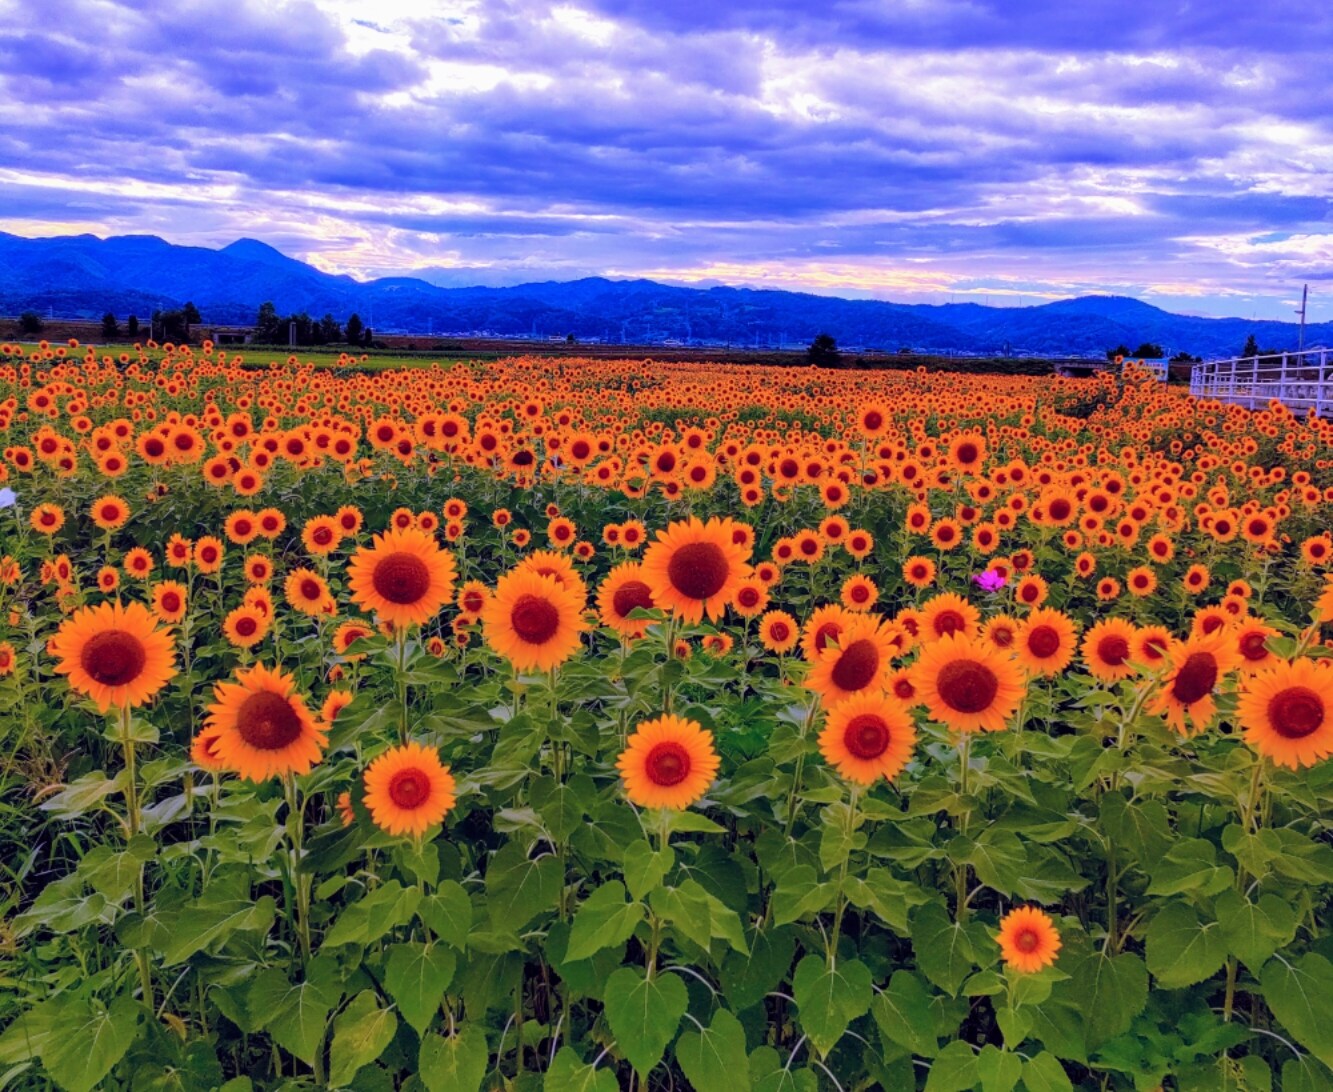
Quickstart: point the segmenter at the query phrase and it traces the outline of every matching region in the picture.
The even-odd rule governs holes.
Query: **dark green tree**
[[[18,326],[21,333],[28,334],[36,334],[41,332],[44,325],[40,316],[35,310],[28,310],[21,314],[18,321]]]
[[[266,301],[260,306],[255,322],[255,331],[254,340],[259,343],[276,344],[287,340],[282,334],[283,322],[271,301]]]
[[[810,363],[818,367],[830,368],[838,366],[842,360],[835,338],[827,333],[820,333],[814,339],[807,350],[807,358]]]
[[[187,301],[182,309],[183,318],[186,323],[195,324],[202,322],[202,317],[195,304],[191,301]]]
[[[1135,359],[1161,359],[1164,355],[1162,348],[1158,344],[1147,342],[1143,342],[1135,351],[1132,355]]]
[[[134,337],[138,336],[140,324],[137,315],[132,314],[127,317],[126,331],[128,336]]]
[[[323,343],[330,344],[341,341],[343,336],[341,326],[331,314],[326,313],[320,321],[319,330]]]
[[[108,341],[116,339],[120,333],[119,325],[114,313],[107,311],[102,318],[102,324],[101,331],[103,340]]]
[[[1106,356],[1109,361],[1114,361],[1116,357],[1127,358],[1131,355],[1129,348],[1122,343],[1114,348],[1106,350]]]
[[[350,345],[357,346],[362,345],[365,333],[364,323],[358,314],[353,313],[347,321],[345,329],[345,340]]]
[[[1255,335],[1252,333],[1248,336],[1240,355],[1243,357],[1251,357],[1261,355],[1261,351],[1258,345]]]

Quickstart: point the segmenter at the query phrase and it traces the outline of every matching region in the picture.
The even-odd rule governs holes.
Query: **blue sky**
[[[1031,303],[1090,292],[1125,293],[1180,311],[1290,319],[1303,281],[1311,282],[1311,320],[1333,318],[1333,17],[1316,4],[1271,0],[1129,3],[1106,0],[811,0],[672,2],[661,0],[336,0],[265,4],[243,0],[0,0],[0,229],[24,235],[156,233],[181,244],[216,246],[250,235],[330,271],[369,277],[418,269],[440,284],[504,283],[599,274],[704,284],[734,283],[921,302]]]

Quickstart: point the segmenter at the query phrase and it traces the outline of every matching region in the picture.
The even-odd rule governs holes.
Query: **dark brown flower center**
[[[887,750],[890,742],[890,735],[888,726],[881,716],[873,713],[862,713],[850,719],[844,730],[844,743],[848,751],[858,759],[867,760],[877,758]]]
[[[389,602],[399,605],[417,604],[430,589],[431,577],[429,568],[423,560],[414,554],[405,552],[395,552],[387,555],[376,563],[372,573],[372,584],[377,594]]]
[[[398,771],[391,777],[387,789],[389,797],[397,807],[410,810],[419,807],[429,798],[431,785],[428,775],[422,770],[415,768],[406,768]]]
[[[1268,705],[1268,717],[1274,731],[1284,739],[1293,740],[1302,739],[1316,732],[1323,725],[1325,713],[1324,703],[1318,694],[1304,686],[1286,687],[1273,696]]]
[[[939,672],[936,685],[941,700],[953,710],[966,714],[978,713],[990,707],[999,690],[999,680],[993,671],[984,663],[967,659],[958,659],[949,662]]]
[[[1110,666],[1120,666],[1127,660],[1130,650],[1128,642],[1122,635],[1111,635],[1102,638],[1097,644],[1097,655],[1102,662]]]
[[[543,644],[551,639],[558,631],[560,624],[560,616],[557,607],[547,599],[540,596],[529,593],[520,596],[511,611],[511,622],[517,635],[528,644]]]
[[[111,687],[127,685],[138,678],[146,666],[147,655],[143,644],[134,634],[119,630],[107,630],[96,634],[84,644],[80,657],[80,663],[85,672],[98,684]]]
[[[673,554],[668,565],[668,576],[675,589],[687,599],[705,600],[719,593],[725,585],[730,572],[728,561],[722,549],[713,542],[695,542],[680,547]]]
[[[646,584],[639,580],[629,580],[619,586],[613,596],[613,609],[618,617],[625,618],[636,608],[651,609],[653,604],[650,590]]]
[[[1028,928],[1018,932],[1014,939],[1014,944],[1022,953],[1033,953],[1040,945],[1040,937],[1034,929]]]
[[[1217,662],[1213,654],[1206,652],[1195,652],[1188,657],[1178,671],[1172,686],[1172,696],[1182,704],[1189,705],[1199,701],[1212,691],[1217,682],[1219,672]]]
[[[1252,632],[1244,635],[1239,642],[1242,655],[1248,660],[1253,661],[1263,660],[1270,655],[1266,647],[1266,634],[1262,632]]]
[[[1053,626],[1043,624],[1035,627],[1029,632],[1027,642],[1030,653],[1035,657],[1041,659],[1051,657],[1059,651],[1061,644],[1059,633]]]
[[[966,626],[966,620],[962,614],[956,610],[947,609],[940,612],[934,619],[934,628],[937,635],[942,637],[964,630]]]
[[[247,697],[237,712],[237,730],[243,740],[250,746],[259,750],[279,750],[287,746],[300,737],[302,730],[301,720],[288,699],[272,691],[260,690]]]
[[[866,638],[860,638],[852,642],[840,652],[831,673],[832,680],[841,690],[851,692],[862,690],[874,680],[880,668],[881,661],[879,651],[874,642]]]
[[[671,741],[666,741],[653,745],[645,760],[645,771],[648,777],[655,785],[666,787],[677,785],[688,777],[691,767],[690,754],[681,744]]]

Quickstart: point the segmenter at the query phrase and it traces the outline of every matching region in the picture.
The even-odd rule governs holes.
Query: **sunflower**
[[[376,825],[391,835],[410,835],[419,839],[431,825],[441,822],[455,803],[455,780],[448,766],[441,763],[438,752],[414,741],[386,751],[371,762],[364,774],[364,803]]]
[[[109,531],[118,529],[126,523],[130,514],[129,506],[123,498],[113,494],[107,494],[96,499],[91,506],[90,513],[93,523],[100,529]]]
[[[352,600],[360,607],[396,625],[407,626],[423,623],[436,615],[449,600],[454,587],[456,564],[452,554],[441,548],[433,537],[413,527],[393,530],[374,536],[372,548],[360,547],[348,563],[349,587]]]
[[[855,695],[880,691],[898,649],[892,639],[893,635],[875,616],[850,614],[837,638],[837,647],[830,645],[819,654],[806,680],[806,686],[820,695],[826,707],[832,708]]]
[[[1136,628],[1129,622],[1120,618],[1108,618],[1093,625],[1084,636],[1081,647],[1082,658],[1087,669],[1092,676],[1101,682],[1113,683],[1136,673],[1133,665]]]
[[[154,563],[151,553],[143,547],[136,547],[129,550],[124,556],[123,563],[126,573],[139,580],[145,580],[151,573],[154,567]]]
[[[1035,675],[1054,676],[1063,670],[1072,660],[1076,644],[1076,629],[1074,621],[1061,612],[1050,608],[1039,608],[1030,613],[1016,634],[1015,651],[1019,662]]]
[[[1045,600],[1048,594],[1048,585],[1044,578],[1036,574],[1029,574],[1022,577],[1015,586],[1014,591],[1015,602],[1029,608],[1039,607]]]
[[[88,697],[104,713],[112,706],[133,708],[144,704],[160,691],[175,673],[172,633],[158,628],[152,614],[141,604],[104,603],[94,607],[80,609],[64,622],[50,642],[50,652],[60,660],[54,671],[68,676],[72,689]]]
[[[773,610],[763,614],[759,624],[759,635],[761,643],[768,651],[778,654],[784,654],[791,651],[796,645],[800,636],[800,630],[795,618],[785,611]]]
[[[269,627],[269,620],[267,616],[251,606],[241,605],[227,614],[223,622],[223,634],[230,643],[238,648],[249,649],[259,642],[265,637]]]
[[[1022,973],[1034,973],[1054,963],[1061,946],[1061,941],[1053,919],[1043,911],[1035,907],[1025,906],[1012,909],[1001,921],[997,938],[1003,960],[1009,968]]]
[[[194,561],[199,573],[210,574],[218,572],[222,566],[225,550],[223,543],[214,536],[202,536],[194,544]]]
[[[1007,614],[1000,614],[992,617],[985,622],[982,631],[984,637],[992,643],[997,649],[1012,651],[1018,638],[1018,632],[1022,625],[1021,621]]]
[[[284,583],[284,595],[289,605],[299,612],[312,616],[317,616],[330,613],[334,605],[334,600],[324,579],[312,570],[302,567],[294,570],[288,575]]]
[[[852,574],[842,585],[840,596],[843,605],[849,610],[856,612],[869,611],[879,598],[879,590],[871,578],[863,574]]]
[[[672,522],[644,553],[643,574],[657,604],[691,623],[698,623],[706,613],[710,620],[716,620],[733,597],[738,584],[750,575],[749,549],[735,541],[732,532],[733,521],[713,517],[705,523],[692,515],[687,521]]]
[[[554,578],[530,572],[511,571],[500,578],[493,595],[482,610],[483,638],[488,646],[508,660],[519,670],[550,670],[578,651],[581,633],[588,627],[583,617],[585,603],[582,593],[561,584]]]
[[[811,662],[816,662],[831,643],[837,642],[852,613],[840,605],[826,604],[816,609],[812,614],[803,627],[801,639],[802,652],[805,658]]]
[[[905,581],[913,587],[920,589],[927,587],[933,582],[936,574],[936,565],[930,558],[918,555],[909,558],[903,563],[902,574]]]
[[[48,503],[43,503],[34,508],[30,516],[30,525],[32,529],[42,534],[53,535],[61,529],[65,522],[65,515],[63,510],[59,505]]]
[[[184,585],[175,580],[161,580],[153,586],[153,613],[168,623],[176,623],[185,617],[185,606],[188,594]]]
[[[638,807],[684,809],[700,799],[716,777],[719,762],[711,734],[696,722],[668,714],[638,725],[616,763],[624,780],[627,799]]]
[[[939,593],[922,605],[919,637],[924,642],[932,642],[954,634],[971,637],[977,633],[980,616],[979,609],[955,593]]]
[[[770,600],[770,595],[767,584],[756,575],[748,578],[738,586],[731,605],[737,614],[744,618],[754,617],[762,613],[767,607]]]
[[[1209,725],[1216,711],[1213,693],[1222,678],[1239,664],[1240,656],[1228,631],[1220,630],[1211,634],[1191,636],[1188,640],[1175,643],[1167,652],[1167,671],[1163,678],[1161,688],[1146,710],[1153,715],[1163,715],[1169,725],[1182,735],[1193,734],[1187,729],[1186,717],[1196,733]]]
[[[1239,668],[1242,674],[1251,675],[1264,671],[1277,663],[1277,659],[1267,646],[1267,642],[1278,635],[1278,631],[1260,620],[1251,618],[1238,624],[1231,632],[1240,656]]]
[[[205,728],[195,735],[191,742],[190,756],[195,765],[212,773],[219,773],[225,770],[226,766],[217,752],[216,746],[219,733],[214,729]]]
[[[225,767],[250,781],[260,781],[275,776],[307,773],[318,762],[327,743],[323,729],[308,709],[304,697],[294,693],[295,679],[278,669],[258,664],[237,670],[235,681],[214,684],[214,701],[209,705],[204,729],[217,731],[215,750]]]
[[[15,669],[16,659],[16,651],[10,641],[0,641],[0,677],[5,677],[11,675]]]
[[[1246,742],[1260,754],[1276,763],[1293,769],[1312,766],[1333,753],[1333,678],[1328,671],[1319,669],[1311,659],[1302,658],[1290,663],[1281,662],[1243,682],[1236,712],[1237,722],[1244,732]]]
[[[652,622],[646,619],[632,619],[628,616],[636,609],[652,610],[654,606],[651,591],[642,578],[642,565],[638,562],[625,562],[612,569],[600,586],[597,599],[598,612],[602,623],[626,636],[638,637],[643,635]]]
[[[986,638],[951,635],[923,647],[911,673],[921,702],[928,708],[931,718],[953,729],[964,731],[993,731],[1003,729],[1023,698],[1025,691],[1022,669],[1012,656],[997,649]]]
[[[869,785],[881,776],[891,780],[900,772],[911,758],[916,739],[915,725],[900,701],[881,694],[861,694],[843,702],[830,712],[819,739],[819,747],[826,761],[847,779],[862,785]]]
[[[457,593],[456,602],[460,612],[460,616],[470,623],[478,621],[490,593],[485,584],[477,580],[472,580],[463,584]]]
[[[357,653],[350,651],[359,639],[374,637],[376,631],[369,622],[353,619],[340,624],[333,634],[332,643],[334,650],[349,662],[356,662],[364,659],[364,653]]]
[[[343,536],[342,529],[335,516],[319,515],[307,520],[303,528],[301,538],[306,551],[313,556],[326,556],[338,547]]]
[[[1152,670],[1156,670],[1165,660],[1165,655],[1172,642],[1171,634],[1164,626],[1152,625],[1139,628],[1134,632],[1130,658],[1135,662],[1143,665]]]

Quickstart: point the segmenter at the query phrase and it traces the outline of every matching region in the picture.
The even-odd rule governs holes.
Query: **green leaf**
[[[814,1071],[804,1066],[793,1066],[794,1056],[784,1063],[776,1050],[764,1045],[750,1054],[750,1068],[752,1080],[752,1092],[818,1092],[819,1084]]]
[[[1012,1092],[1022,1075],[1022,1059],[1016,1054],[1001,1050],[992,1044],[986,1044],[976,1058],[976,1068],[983,1092]]]
[[[47,1072],[54,1081],[69,1092],[88,1092],[97,1087],[128,1051],[138,1032],[142,1008],[128,996],[117,997],[108,1007],[95,1000],[85,1000],[69,995],[61,995],[28,1014],[29,1022],[14,1036],[15,1027],[11,1026],[0,1040],[0,1061],[23,1060],[31,1056],[22,1048],[31,1047],[33,1053],[39,1055]]]
[[[1215,866],[1216,851],[1213,844],[1203,839],[1183,839],[1174,844],[1152,870],[1152,880],[1146,894],[1167,896],[1185,893],[1196,896],[1216,895],[1234,884],[1234,874],[1230,866]]]
[[[535,780],[529,788],[529,800],[540,816],[547,830],[557,842],[565,843],[582,822],[586,813],[585,802],[596,798],[596,789],[588,775],[578,775],[566,783],[560,783],[548,776]]]
[[[945,1045],[931,1066],[925,1086],[925,1092],[967,1092],[975,1087],[979,1080],[976,1056],[969,1044],[956,1040]]]
[[[1216,973],[1226,960],[1227,944],[1218,922],[1203,922],[1194,908],[1183,902],[1173,902],[1164,907],[1152,920],[1147,929],[1145,950],[1147,966],[1159,986],[1171,989],[1182,988],[1203,981]]]
[[[487,911],[496,929],[518,931],[541,911],[555,909],[564,880],[563,866],[560,859],[550,854],[531,860],[526,849],[518,840],[511,840],[496,852],[486,873]]]
[[[750,941],[748,954],[736,953],[729,954],[723,964],[720,975],[725,997],[735,1011],[741,1012],[757,1004],[770,992],[776,989],[786,977],[794,955],[795,941],[787,929],[771,928],[762,932],[757,932]]]
[[[444,992],[451,983],[456,967],[456,958],[453,952],[442,944],[428,945],[417,942],[390,946],[384,981],[387,990],[397,1004],[405,1019],[419,1034],[423,1033],[439,1010]]]
[[[459,951],[466,950],[468,934],[471,928],[473,914],[471,901],[465,889],[455,881],[448,880],[439,885],[433,894],[423,899],[417,909],[418,915],[438,937]]]
[[[1224,892],[1217,898],[1215,906],[1229,952],[1239,958],[1253,974],[1258,974],[1264,964],[1275,952],[1284,947],[1294,938],[1298,924],[1295,910],[1291,904],[1271,894],[1261,896],[1257,905],[1233,889]]]
[[[868,1011],[872,1000],[872,980],[870,970],[857,960],[838,960],[832,967],[818,954],[808,954],[798,963],[792,983],[800,1024],[821,1056],[827,1055],[842,1037],[850,1023]]]
[[[626,887],[617,879],[601,885],[579,908],[573,922],[565,958],[571,961],[586,959],[603,949],[623,944],[633,932],[636,926],[644,917],[644,908],[640,902],[626,902]]]
[[[604,993],[605,1014],[620,1051],[643,1077],[660,1062],[668,1045],[675,1034],[688,1004],[688,993],[682,980],[676,974],[659,972],[650,980],[639,967],[621,967],[609,977]]]
[[[345,908],[323,939],[320,949],[329,949],[347,944],[369,945],[382,937],[394,928],[409,921],[416,912],[424,894],[418,886],[404,888],[397,880],[390,880]]]
[[[598,1069],[590,1064],[585,1064],[571,1047],[565,1046],[560,1048],[545,1075],[542,1092],[618,1092],[618,1086],[613,1071],[609,1069]]]
[[[935,1031],[929,996],[921,979],[909,970],[898,970],[893,973],[887,988],[876,996],[871,1008],[872,1016],[886,1040],[924,1057],[932,1057],[938,1052],[938,1039]]]
[[[772,919],[775,925],[789,924],[807,915],[821,912],[831,905],[835,892],[834,884],[830,882],[819,882],[814,866],[801,864],[781,874],[771,900]]]
[[[359,1069],[377,1059],[393,1038],[398,1025],[397,1017],[391,1009],[380,1008],[375,990],[366,989],[359,993],[335,1019],[331,1049],[329,1077],[333,1085],[349,1085]]]
[[[681,1033],[675,1049],[676,1057],[685,1075],[695,1089],[747,1089],[750,1084],[749,1064],[744,1030],[739,1020],[727,1010],[718,1008],[708,1028],[698,1031],[691,1028]]]
[[[1281,1092],[1324,1092],[1333,1087],[1333,1072],[1322,1063],[1310,1055],[1303,1055],[1298,1058],[1286,1060],[1282,1068]]]
[[[1333,1010],[1333,963],[1318,953],[1308,952],[1293,964],[1280,957],[1266,964],[1260,977],[1264,998],[1273,1013],[1290,1034],[1326,1065],[1333,1068],[1333,1023],[1328,1019]]]
[[[1083,1015],[1087,1046],[1091,1050],[1128,1031],[1134,1019],[1146,1007],[1149,990],[1149,975],[1142,959],[1130,952],[1108,958],[1100,952],[1084,960],[1075,970],[1070,983],[1070,994],[1077,999]]]
[[[220,900],[207,894],[183,906],[172,927],[164,954],[164,961],[168,966],[182,962],[197,952],[238,930],[266,933],[272,924],[276,913],[276,905],[272,896],[264,896],[256,901],[229,898]]]
[[[39,805],[39,809],[61,819],[76,818],[97,806],[108,796],[123,790],[125,779],[123,771],[114,778],[109,778],[101,771],[95,771],[79,778],[57,793],[47,798]]]
[[[973,867],[979,880],[985,885],[1002,894],[1012,894],[1021,881],[1027,860],[1026,849],[1015,833],[991,829],[985,832],[978,838],[967,860]]]
[[[485,1077],[489,1060],[489,1049],[485,1033],[478,1025],[470,1024],[460,1029],[457,1035],[447,1037],[431,1034],[422,1039],[418,1058],[420,1079],[429,1092],[478,1092]]]
[[[678,934],[693,942],[707,952],[711,946],[712,930],[712,915],[707,893],[697,881],[688,880],[679,887],[660,887],[651,894],[649,901],[654,913],[671,924]]]
[[[1023,1062],[1022,1070],[1022,1080],[1029,1092],[1072,1092],[1072,1083],[1063,1066],[1054,1054],[1044,1051]]]
[[[963,926],[954,923],[942,905],[937,902],[918,907],[911,917],[911,937],[919,968],[929,980],[952,996],[956,996],[960,987],[975,966],[976,958],[971,936]]]
[[[312,1065],[316,1054],[322,1047],[330,1013],[341,997],[339,988],[314,976],[293,986],[279,969],[270,969],[255,977],[247,993],[247,1009],[261,1021],[260,1027],[267,1027],[272,1038],[282,1047],[308,1065]]]
[[[645,840],[638,840],[630,844],[625,850],[624,867],[625,882],[632,897],[637,900],[642,899],[662,883],[674,864],[675,854],[669,845],[655,851]]]

